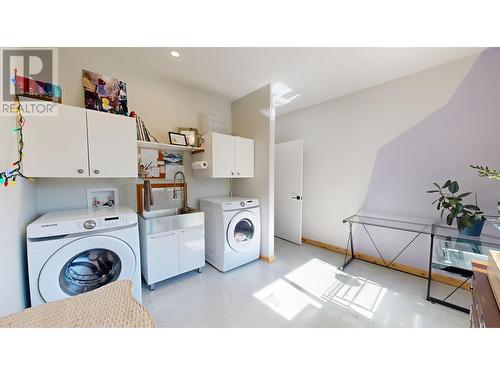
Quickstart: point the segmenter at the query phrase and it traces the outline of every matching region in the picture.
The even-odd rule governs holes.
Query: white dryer
[[[259,258],[260,254],[261,230],[259,201],[257,199],[238,197],[218,197],[214,198],[206,198],[200,200],[200,210],[205,213],[205,231],[206,261],[218,269],[223,272],[227,271]]]
[[[27,247],[28,269],[31,304],[33,306],[65,298],[96,289],[116,280],[127,279],[133,281],[133,294],[138,303],[142,301],[140,255],[137,214],[129,208],[121,207],[57,211],[47,213],[27,226]]]

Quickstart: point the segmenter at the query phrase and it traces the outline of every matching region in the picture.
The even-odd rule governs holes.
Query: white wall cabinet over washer
[[[23,165],[23,174],[32,177],[61,177],[78,178],[101,177],[105,178],[132,177],[137,177],[137,160],[136,129],[135,120],[129,117],[104,113],[66,105],[55,105],[55,115],[27,117],[23,130],[25,143]]]
[[[254,177],[254,140],[246,138],[211,132],[203,136],[205,141],[204,145],[205,151],[194,156],[194,160],[206,160],[208,163],[208,169],[193,170],[193,174],[197,177],[224,178],[243,178]]]

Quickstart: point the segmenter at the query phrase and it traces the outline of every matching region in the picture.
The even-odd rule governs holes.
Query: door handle
[[[96,169],[95,171],[94,169],[94,174],[99,174],[100,172],[100,170]]]
[[[84,170],[82,169],[78,169],[77,172],[79,174],[83,174],[84,172]]]
[[[297,200],[301,200],[304,198],[302,196],[298,195],[294,196],[293,196],[290,198]]]

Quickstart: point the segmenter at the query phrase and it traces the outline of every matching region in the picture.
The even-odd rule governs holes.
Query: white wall
[[[255,177],[246,179],[233,179],[233,195],[240,196],[258,198],[260,202],[262,235],[261,242],[261,255],[270,258],[274,255],[274,156],[275,128],[274,111],[271,107],[272,96],[271,85],[267,85],[232,103],[232,119],[233,135],[255,139]]]
[[[282,142],[300,138],[304,139],[304,172],[303,233],[304,237],[336,245],[345,247],[347,239],[347,227],[342,224],[342,219],[358,212],[362,206],[366,195],[376,156],[379,149],[443,106],[449,99],[462,81],[478,57],[472,56],[425,71],[358,92],[308,108],[278,117],[276,121],[276,142]]]
[[[62,87],[63,99],[64,104],[83,107],[82,69],[88,70],[122,80],[127,84],[129,111],[135,111],[142,117],[151,133],[161,141],[168,143],[168,131],[175,131],[177,127],[192,127],[199,128],[199,116],[210,113],[225,121],[227,128],[231,129],[231,106],[229,101],[186,88],[150,75],[147,69],[147,57],[144,57],[144,66],[132,66],[124,59],[117,62],[115,54],[107,55],[105,48],[59,48],[59,81]],[[136,179],[89,180],[40,179],[37,181],[39,206],[40,212],[57,209],[77,208],[86,206],[86,188],[91,187],[104,187],[113,186],[118,188],[121,205],[136,207],[135,187]],[[188,203],[192,206],[197,206],[200,197],[229,195],[229,179],[194,179],[190,166],[192,156],[188,153],[184,153],[186,178],[188,183]],[[111,141],[109,150],[113,150]]]
[[[33,219],[37,214],[35,183],[18,178],[15,185],[7,187],[0,186],[0,260],[0,317],[18,311],[28,306],[26,255],[25,225]],[[14,117],[8,117],[0,116],[0,169],[3,171],[11,166],[12,162],[17,161],[17,138],[11,129],[16,126]],[[29,124],[28,117],[25,124]]]

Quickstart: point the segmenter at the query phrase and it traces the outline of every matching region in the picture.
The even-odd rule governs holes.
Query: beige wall
[[[270,84],[231,103],[232,105],[232,113],[233,135],[254,139],[255,143],[255,178],[234,179],[233,194],[239,196],[258,198],[260,202],[262,235],[261,240],[261,255],[271,258],[274,254],[274,157],[275,129],[274,112],[271,108],[272,97]]]
[[[59,48],[59,81],[62,87],[63,99],[64,104],[83,107],[82,68],[125,81],[127,85],[129,111],[134,110],[142,117],[150,131],[161,141],[168,142],[168,131],[174,131],[178,127],[199,127],[199,116],[206,114],[214,115],[225,121],[227,127],[231,129],[231,106],[229,101],[183,87],[151,75],[147,69],[148,63],[146,59],[143,66],[131,66],[126,59],[126,52],[102,48]],[[86,206],[86,188],[91,187],[104,187],[115,186],[119,189],[120,204],[136,208],[135,187],[135,180],[126,179],[84,180],[41,179],[37,180],[40,212],[56,209],[76,208]],[[190,166],[185,168],[188,185],[190,206],[197,206],[199,198],[211,196],[225,195],[229,194],[229,179],[195,179],[192,175]],[[188,153],[184,153],[186,166],[190,164],[192,156]],[[113,147],[110,141],[110,152]],[[120,54],[124,58],[118,58]]]
[[[0,251],[1,255],[0,268],[0,317],[20,310],[27,306],[28,300],[26,257],[25,225],[37,215],[37,209],[35,183],[17,178],[15,186],[4,187],[0,185],[0,206],[1,210],[0,223]],[[16,126],[14,117],[0,116],[0,168],[8,168],[17,158],[17,138],[11,129]]]
[[[466,58],[364,90],[308,108],[281,116],[276,119],[276,142],[282,142],[300,138],[304,139],[304,177],[303,236],[342,247],[346,245],[346,228],[342,223],[342,219],[358,212],[364,201],[377,152],[383,146],[444,105],[455,91],[477,58],[477,55]]]

